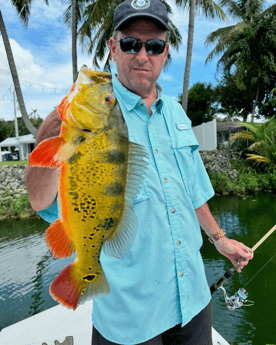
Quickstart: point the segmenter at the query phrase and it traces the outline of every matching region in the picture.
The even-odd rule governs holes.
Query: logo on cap
[[[141,10],[145,9],[150,6],[150,1],[148,0],[133,0],[131,4],[132,7],[137,10]]]

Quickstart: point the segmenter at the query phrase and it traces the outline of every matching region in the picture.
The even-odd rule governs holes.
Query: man
[[[211,334],[212,317],[210,292],[206,279],[203,262],[199,251],[202,244],[202,240],[199,223],[215,244],[216,248],[234,264],[240,259],[244,259],[237,270],[239,273],[252,257],[248,247],[239,242],[227,238],[212,216],[206,202],[213,196],[214,192],[198,151],[198,144],[191,128],[191,123],[179,104],[163,94],[160,85],[156,82],[165,63],[169,49],[168,38],[168,17],[165,5],[157,0],[126,0],[117,7],[114,14],[114,33],[110,40],[110,46],[112,57],[117,66],[117,75],[112,77],[113,88],[128,127],[129,139],[144,146],[149,154],[149,164],[141,190],[135,201],[134,210],[138,219],[137,235],[131,248],[123,259],[112,258],[102,253],[100,260],[111,289],[111,295],[94,299],[92,320],[94,325],[92,341],[93,345],[124,344],[177,344],[212,345]],[[56,202],[58,174],[57,169],[27,167],[26,180],[32,205],[50,223],[58,217]],[[38,141],[57,134],[60,124],[56,113],[51,113],[39,130]],[[56,122],[56,128],[53,123],[54,118]]]

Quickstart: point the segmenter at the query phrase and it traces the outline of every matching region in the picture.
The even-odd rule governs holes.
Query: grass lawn
[[[28,165],[28,160],[24,160],[22,161],[8,161],[0,162],[0,167],[4,165],[12,166],[15,165]]]

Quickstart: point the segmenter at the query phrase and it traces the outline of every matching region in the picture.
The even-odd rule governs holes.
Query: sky
[[[10,41],[28,114],[36,110],[40,117],[44,119],[60,102],[69,91],[72,85],[71,30],[63,23],[63,14],[66,8],[65,4],[58,0],[49,0],[49,7],[41,0],[34,0],[31,9],[31,13],[27,29],[21,22],[15,9],[9,0],[0,0],[0,7]],[[218,57],[206,66],[205,61],[213,47],[206,47],[204,43],[208,34],[224,26],[234,23],[233,19],[226,23],[218,19],[213,20],[207,19],[198,13],[195,23],[194,43],[190,79],[190,87],[197,82],[204,82],[216,84],[216,68]],[[172,7],[173,12],[170,18],[179,30],[182,36],[182,43],[178,52],[171,48],[172,61],[166,69],[162,71],[158,81],[162,86],[165,94],[175,98],[182,92],[186,55],[188,24],[188,13],[179,9],[169,0]],[[0,38],[0,119],[9,120],[14,120],[14,112],[13,93],[14,89],[2,38]],[[96,69],[92,64],[92,56],[87,54],[78,44],[78,70],[84,64],[96,71]],[[17,104],[17,117],[22,117]],[[112,71],[116,71],[116,65],[112,62]]]

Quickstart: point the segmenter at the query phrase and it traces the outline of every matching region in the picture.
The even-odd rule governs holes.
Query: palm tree
[[[113,32],[113,16],[115,8],[124,0],[114,0],[110,1],[104,0],[99,0],[93,2],[86,7],[83,16],[83,23],[78,32],[82,46],[86,48],[89,53],[94,53],[93,63],[95,67],[99,68],[100,61],[104,61],[104,70],[110,71],[111,54],[109,48],[109,40]],[[170,33],[169,42],[177,50],[181,42],[181,36],[178,30],[174,25],[170,19],[169,24]],[[169,13],[171,13],[171,9],[165,0],[161,0],[168,8]],[[171,62],[171,56],[168,54],[168,62]],[[68,11],[68,17],[70,14]]]
[[[247,148],[251,151],[255,151],[255,154],[247,154],[248,160],[252,160],[258,165],[261,163],[266,164],[267,167],[270,168],[276,167],[276,115],[269,120],[263,123],[258,124],[242,122],[240,125],[247,128],[249,131],[244,130],[238,133],[234,134],[230,140],[230,143],[232,143],[238,139],[243,139],[251,141],[253,143]]]
[[[64,13],[64,22],[67,26],[69,28],[72,30],[72,61],[73,79],[73,83],[76,81],[78,72],[77,61],[77,42],[78,36],[77,32],[78,24],[82,21],[83,17],[83,13],[85,9],[86,4],[90,3],[94,0],[70,0],[69,5],[68,7]],[[62,0],[63,4],[65,1],[68,2],[66,0]]]
[[[76,81],[77,77],[77,33],[78,20],[77,19],[77,0],[72,0],[72,57],[73,77],[73,83]]]
[[[187,112],[188,102],[188,94],[190,74],[191,63],[192,57],[193,41],[194,31],[194,25],[195,21],[196,11],[202,11],[206,18],[210,17],[213,18],[217,17],[223,20],[227,20],[226,14],[224,12],[221,8],[215,1],[211,0],[175,0],[175,2],[179,7],[183,7],[184,9],[188,8],[189,12],[189,26],[188,31],[187,50],[185,70],[183,86],[182,99],[182,106],[185,112]]]
[[[276,11],[276,5],[272,5],[268,9],[264,10],[264,0],[222,0],[221,4],[228,7],[228,12],[236,18],[241,19],[237,24],[218,29],[210,34],[207,38],[205,44],[208,45],[215,43],[217,44],[206,59],[206,63],[211,60],[216,55],[222,55],[217,65],[218,70],[221,66],[230,72],[232,68],[232,75],[235,77],[237,86],[241,89],[245,89],[244,77],[254,71],[255,75],[251,80],[251,84],[257,84],[257,88],[255,98],[252,102],[253,103],[252,116],[252,122],[253,122],[260,91],[264,84],[269,84],[271,77],[276,75],[276,65],[274,58],[276,51],[275,37],[276,33],[276,21],[275,17]]]
[[[11,73],[18,102],[22,117],[24,122],[26,126],[30,132],[32,134],[36,137],[38,131],[31,122],[28,115],[26,110],[24,101],[18,76],[11,48],[7,32],[5,26],[1,11],[0,9],[0,30],[2,35],[6,53]],[[21,1],[13,2],[14,6],[15,4],[16,9],[20,16],[20,18],[26,25],[28,22],[30,3],[31,1],[26,2],[26,0],[23,5]],[[49,1],[45,0],[46,4]]]

